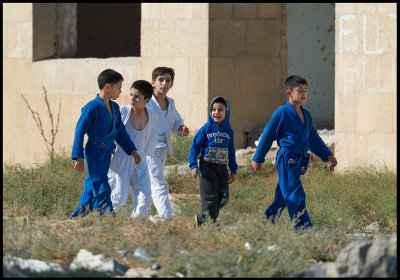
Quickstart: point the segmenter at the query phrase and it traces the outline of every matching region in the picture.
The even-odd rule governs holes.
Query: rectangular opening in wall
[[[33,3],[33,61],[56,58],[83,58],[90,57],[99,58],[132,56],[136,57],[140,57],[140,37],[141,3]]]

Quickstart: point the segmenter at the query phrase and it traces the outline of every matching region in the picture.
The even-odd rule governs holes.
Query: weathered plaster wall
[[[397,20],[397,3],[336,3],[336,41],[335,102],[335,152],[339,163],[337,170],[342,171],[368,165],[380,168],[386,167],[390,170],[397,172],[396,162],[397,148],[397,47],[397,32],[396,28]]]
[[[287,3],[287,31],[288,53],[288,76],[295,74],[302,76],[308,81],[308,98],[307,102],[304,106],[309,109],[312,115],[314,124],[319,128],[333,128],[334,124],[335,65],[335,8],[334,3]]]
[[[264,127],[269,120],[274,110],[284,103],[286,99],[283,90],[283,84],[286,77],[287,69],[286,38],[286,4],[276,3],[211,3],[210,8],[209,65],[208,101],[219,94],[225,96],[230,100],[232,112],[230,122],[235,134],[235,148],[246,148],[246,135],[256,127]]]

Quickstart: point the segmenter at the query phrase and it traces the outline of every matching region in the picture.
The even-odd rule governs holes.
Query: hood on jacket
[[[211,113],[212,107],[214,103],[217,99],[221,99],[225,102],[226,108],[226,115],[224,120],[222,121],[221,126],[227,128],[231,129],[230,122],[229,124],[230,112],[230,103],[227,98],[226,98],[222,96],[215,96],[210,103],[208,113],[208,121],[213,125],[217,125],[213,119],[211,117]]]

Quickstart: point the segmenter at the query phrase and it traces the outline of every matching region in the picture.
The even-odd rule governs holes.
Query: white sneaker
[[[199,220],[198,219],[197,213],[194,218],[195,220],[195,227],[197,228],[201,227],[201,224]]]

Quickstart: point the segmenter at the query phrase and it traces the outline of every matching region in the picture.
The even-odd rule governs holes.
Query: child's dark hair
[[[112,69],[106,69],[99,74],[98,79],[97,79],[100,90],[102,90],[107,83],[111,84],[112,85],[117,83],[121,80],[123,80],[123,76],[119,73]]]
[[[156,67],[152,72],[152,81],[154,81],[156,80],[158,76],[168,73],[171,75],[172,83],[174,80],[174,78],[175,74],[174,69],[167,67]]]
[[[153,88],[151,84],[147,81],[145,80],[136,80],[131,86],[131,88],[138,90],[144,97],[146,99],[150,99],[152,96],[153,92]]]
[[[289,76],[285,81],[284,88],[285,92],[288,89],[293,90],[296,86],[303,85],[308,85],[306,80],[300,76],[296,75],[291,75],[293,76]]]
[[[227,106],[227,104],[224,98],[222,97],[218,97],[212,102],[211,106],[212,108],[213,104],[218,103],[224,104],[226,108]]]

